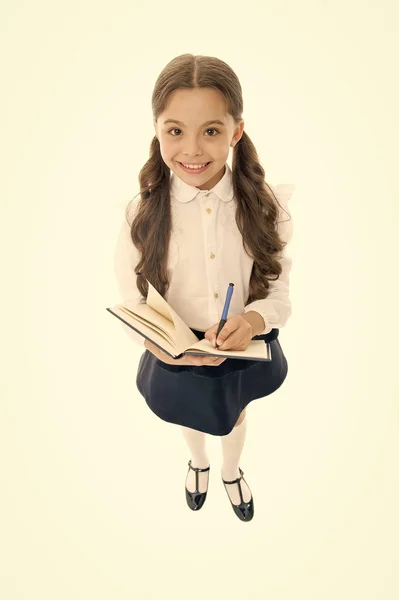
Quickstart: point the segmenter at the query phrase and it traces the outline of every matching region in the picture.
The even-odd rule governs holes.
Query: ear
[[[242,136],[245,124],[243,120],[242,120],[240,124],[237,127],[234,133],[233,140],[232,138],[231,146],[233,147],[238,143]]]

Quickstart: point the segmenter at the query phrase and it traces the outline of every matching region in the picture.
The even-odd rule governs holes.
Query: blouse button
[[[209,208],[206,209],[206,210],[208,214],[211,213],[211,209]]]
[[[215,298],[218,298],[218,293],[215,292],[214,295]]]
[[[215,254],[211,253],[210,256],[211,259],[215,258]]]

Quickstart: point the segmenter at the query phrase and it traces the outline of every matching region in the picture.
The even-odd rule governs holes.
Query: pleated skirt
[[[237,359],[227,359],[219,366],[202,366],[170,365],[157,358],[147,349],[141,357],[138,368],[136,382],[137,388],[151,410],[164,421],[184,426],[217,436],[227,435],[231,432],[241,412],[251,401],[268,396],[281,386],[288,373],[288,364],[278,339],[279,329],[273,329],[268,334],[254,337],[253,340],[263,340],[270,345],[272,361],[256,361]],[[191,329],[199,339],[204,339],[204,332]]]

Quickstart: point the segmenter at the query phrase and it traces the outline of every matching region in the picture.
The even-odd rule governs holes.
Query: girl
[[[148,291],[147,278],[200,339],[206,338],[214,344],[229,281],[235,283],[228,318],[218,338],[221,350],[245,350],[252,339],[262,339],[271,346],[272,358],[270,362],[191,356],[175,360],[123,323],[122,328],[135,341],[146,348],[139,362],[136,385],[149,407],[159,418],[180,426],[191,455],[186,481],[186,500],[192,510],[200,509],[206,499],[210,466],[206,448],[205,433],[221,437],[223,460],[221,476],[235,514],[243,521],[251,520],[254,513],[254,500],[239,465],[246,432],[245,408],[251,401],[271,394],[279,388],[287,376],[287,361],[277,337],[290,315],[289,276],[292,261],[283,250],[292,237],[290,219],[282,220],[281,205],[264,179],[265,172],[260,164],[255,147],[244,129],[242,92],[237,76],[227,64],[217,58],[184,54],[172,60],[159,75],[152,96],[155,135],[151,143],[150,156],[139,173],[140,195],[132,201],[133,209],[129,220],[127,210],[116,248],[115,268],[122,301],[145,302]],[[293,186],[278,186],[280,199],[287,204]],[[232,170],[227,163],[230,147],[233,148]]]

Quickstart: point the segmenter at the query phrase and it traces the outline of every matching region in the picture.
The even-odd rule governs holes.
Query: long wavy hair
[[[278,259],[286,243],[281,240],[277,231],[278,201],[265,180],[265,172],[260,163],[256,149],[245,129],[240,139],[233,149],[232,168],[232,177],[234,196],[237,202],[236,213],[236,223],[242,235],[244,248],[254,261],[250,279],[248,300],[245,305],[268,296],[269,280],[277,280],[283,269]],[[161,156],[159,140],[155,135],[151,141],[149,158],[139,172],[140,200],[138,211],[131,224],[128,216],[131,200],[127,207],[125,216],[130,227],[132,241],[141,254],[141,258],[135,267],[137,288],[146,300],[148,292],[147,278],[163,297],[169,287],[167,264],[172,221],[170,195],[170,170]],[[159,75],[152,94],[152,109],[155,123],[166,107],[170,93],[179,88],[191,89],[212,88],[219,90],[225,97],[227,107],[237,126],[242,119],[243,103],[241,86],[235,72],[224,62],[216,58],[201,55],[183,54],[170,61]]]

